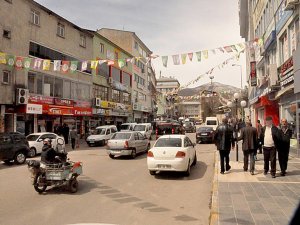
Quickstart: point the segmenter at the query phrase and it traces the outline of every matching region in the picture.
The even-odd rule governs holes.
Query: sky
[[[163,67],[161,58],[153,59],[153,65],[157,76],[175,77],[183,85],[203,74],[232,56],[231,54],[225,54],[219,53],[215,55],[210,54],[208,59],[197,62],[195,54],[192,62],[188,62],[184,65],[173,65],[172,55],[206,50],[239,43],[245,41],[240,37],[239,28],[239,19],[238,0],[154,0],[91,0],[87,1],[77,0],[60,1],[46,0],[36,0],[37,2],[53,11],[68,20],[83,28],[94,30],[102,28],[110,28],[131,31],[135,32],[137,35],[153,53],[162,56],[169,56],[168,64],[167,68]],[[228,65],[221,70],[217,69],[212,74],[214,78],[213,81],[230,85],[241,87],[241,67],[242,73],[243,86],[246,85],[246,76],[245,57],[242,53],[240,60],[231,63],[240,65],[243,67]],[[191,87],[198,86],[210,82],[209,76],[205,76]]]

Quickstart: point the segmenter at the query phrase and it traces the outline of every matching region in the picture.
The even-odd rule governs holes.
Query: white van
[[[219,125],[219,121],[217,117],[206,117],[205,125],[204,126],[208,127],[212,127],[214,131],[215,129],[216,131],[216,129]]]
[[[121,123],[120,131],[133,131],[134,130],[134,126],[138,123],[123,123],[122,125]]]
[[[134,131],[137,131],[141,133],[145,136],[150,140],[151,140],[151,135],[153,130],[152,125],[151,123],[142,123],[140,124],[136,124],[134,128]]]
[[[95,145],[100,145],[104,146],[107,142],[109,140],[110,140],[113,135],[113,134],[117,132],[117,127],[114,125],[109,125],[105,126],[101,126],[96,128],[95,130],[95,134],[91,135],[87,137],[86,141],[89,146]]]

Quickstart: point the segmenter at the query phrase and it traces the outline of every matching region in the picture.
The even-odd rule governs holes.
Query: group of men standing
[[[278,158],[282,176],[286,175],[287,166],[290,146],[290,139],[292,136],[292,130],[288,126],[287,120],[283,118],[279,127],[274,126],[273,123],[272,117],[266,117],[266,126],[262,127],[259,120],[258,121],[257,128],[253,127],[249,120],[246,121],[246,126],[240,130],[240,136],[236,135],[234,138],[234,128],[228,124],[228,119],[224,118],[221,125],[217,129],[215,135],[215,143],[220,154],[221,174],[224,174],[224,172],[230,170],[229,160],[230,148],[234,149],[236,142],[241,140],[243,141],[242,148],[244,156],[244,171],[248,171],[249,158],[250,156],[250,171],[251,175],[254,175],[257,150],[264,155],[264,173],[265,175],[270,171],[272,178],[276,178],[276,155],[278,151]],[[270,170],[269,163],[270,161],[271,168]]]

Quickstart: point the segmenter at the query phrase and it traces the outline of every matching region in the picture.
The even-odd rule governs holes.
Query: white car
[[[123,123],[122,125],[121,123],[120,131],[133,131],[134,130],[134,126],[138,123]]]
[[[140,123],[142,124],[137,124],[135,125],[133,130],[136,131],[140,132],[141,133],[146,136],[150,141],[151,139],[152,131],[153,129],[151,123]]]
[[[196,153],[195,146],[187,136],[183,135],[164,135],[159,138],[155,143],[152,149],[149,150],[147,156],[147,163],[148,169],[151,175],[155,175],[157,171],[172,171],[185,172],[185,176],[189,176],[191,167],[197,163],[197,157]]]
[[[95,132],[96,133],[87,137],[86,141],[89,146],[98,145],[102,145],[102,146],[106,145],[107,141],[113,136],[113,134],[117,132],[117,127],[114,125],[107,125],[105,126],[101,126],[96,128]]]
[[[56,151],[58,147],[57,145],[58,141],[58,139],[62,139],[63,141],[63,145],[59,147],[65,149],[65,145],[64,138],[54,133],[42,132],[44,133],[33,133],[27,136],[26,138],[29,144],[30,151],[29,151],[28,155],[29,157],[33,157],[37,154],[39,154],[42,152],[43,144],[43,140],[47,138],[48,138],[52,140],[52,146]]]

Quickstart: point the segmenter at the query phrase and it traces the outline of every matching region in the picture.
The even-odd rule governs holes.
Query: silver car
[[[146,153],[150,148],[150,143],[148,139],[143,135],[139,132],[133,131],[129,132],[118,132],[114,134],[112,138],[108,141],[107,148],[107,152],[110,158],[112,158],[112,159],[116,156],[131,156],[131,158],[135,158],[138,153]]]

